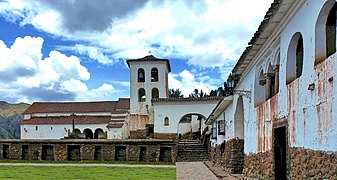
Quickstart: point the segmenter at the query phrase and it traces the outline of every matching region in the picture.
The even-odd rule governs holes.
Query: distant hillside
[[[4,101],[0,101],[0,139],[16,139],[20,138],[20,122],[23,118],[22,113],[31,105],[24,103],[14,104],[10,104]]]

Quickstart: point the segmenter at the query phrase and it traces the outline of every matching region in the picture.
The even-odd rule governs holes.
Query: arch
[[[152,94],[151,92],[152,95],[152,98],[159,98],[159,90],[157,88],[153,88],[152,90]]]
[[[297,78],[298,78],[302,75],[303,65],[303,57],[304,53],[303,40],[301,33],[298,32],[294,34],[290,42],[288,49],[286,67],[286,84],[288,84],[295,80]]]
[[[234,133],[235,137],[239,138],[240,139],[244,139],[244,114],[243,101],[242,96],[239,96],[237,102],[237,104],[234,116]]]
[[[266,98],[265,100],[266,95],[265,88],[266,79],[265,78],[264,71],[261,67],[257,74],[256,73],[254,92],[254,105],[255,107],[264,102],[265,102]]]
[[[80,129],[76,128],[75,130],[74,128],[74,133],[77,134],[81,134],[81,133]]]
[[[169,119],[170,118],[166,117],[164,119],[164,126],[169,126]]]
[[[151,69],[151,82],[158,82],[158,78],[159,80],[158,75],[158,69],[154,67],[154,68]]]
[[[266,77],[266,99],[268,99],[275,95],[276,91],[275,93],[275,82],[276,82],[274,69],[271,64],[272,63],[269,63],[267,73],[265,77]]]
[[[140,88],[138,91],[138,102],[145,102],[146,100],[146,93],[144,88]]]
[[[94,139],[103,139],[104,137],[104,132],[101,128],[97,128],[94,133]]]
[[[184,115],[180,118],[177,129],[179,139],[200,139],[201,135],[201,127],[202,119],[206,120],[205,119],[207,118],[203,115],[198,113],[189,113]]]
[[[145,82],[145,73],[144,69],[140,68],[140,70],[139,68],[137,74],[138,80],[138,82]]]
[[[91,129],[87,128],[86,129],[85,128],[83,132],[85,136],[85,139],[93,139],[93,133]]]
[[[320,12],[316,22],[315,31],[315,64],[317,64],[336,52],[336,4],[335,0],[328,0],[323,6]]]

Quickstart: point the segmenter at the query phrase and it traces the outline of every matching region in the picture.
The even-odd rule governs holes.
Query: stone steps
[[[178,142],[178,152],[177,161],[180,162],[189,162],[204,161],[208,161],[209,159],[208,151],[207,150],[199,140],[182,140]]]

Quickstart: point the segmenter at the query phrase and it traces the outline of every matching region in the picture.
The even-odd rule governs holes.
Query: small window
[[[53,127],[51,127],[51,130],[53,130]]]
[[[169,126],[169,119],[170,118],[166,117],[164,119],[164,126]]]
[[[217,139],[217,125],[216,121],[214,121],[212,127],[212,139]]]
[[[151,71],[151,82],[158,82],[158,69],[156,68],[152,68]]]
[[[152,91],[152,98],[159,98],[159,90],[157,88],[153,88]]]
[[[138,82],[145,82],[145,73],[144,69],[140,68],[138,71]]]
[[[303,56],[304,52],[303,39],[301,33],[298,32],[294,34],[289,45],[288,50],[287,56],[286,71],[286,83],[287,85],[294,81],[294,80],[298,78],[302,75],[303,67]]]
[[[141,88],[138,90],[138,101],[141,102],[145,102],[146,100],[146,96],[145,89]]]
[[[35,129],[38,130],[38,126],[36,126]]]

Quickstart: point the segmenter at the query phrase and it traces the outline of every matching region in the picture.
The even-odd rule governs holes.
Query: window
[[[212,139],[217,139],[217,125],[216,121],[214,121],[212,127]]]
[[[294,34],[289,45],[288,50],[287,56],[286,71],[286,84],[290,84],[293,81],[298,78],[302,75],[303,65],[303,56],[304,52],[303,39],[301,33],[298,32]]]
[[[164,119],[164,126],[169,126],[169,119],[170,118],[166,117]]]
[[[321,62],[336,52],[336,1],[334,0],[327,0],[322,8],[320,13],[316,22],[315,33],[315,64],[317,64]]]
[[[156,68],[152,68],[151,71],[151,82],[158,82],[158,69]]]
[[[327,58],[336,52],[336,2],[335,4],[331,10],[328,16],[326,24],[326,46]]]
[[[218,134],[221,135],[225,135],[225,121],[223,120],[219,120],[218,123]]]
[[[138,68],[138,82],[145,82],[145,73],[144,69],[140,68],[139,70]]]
[[[303,65],[303,39],[301,35],[300,37],[297,44],[296,53],[296,78],[300,77],[302,75]]]
[[[36,126],[35,129],[38,130],[38,126]]]
[[[146,100],[146,96],[145,89],[141,88],[138,90],[138,102],[145,102]]]
[[[152,98],[159,98],[159,90],[157,88],[153,88],[152,91]]]

